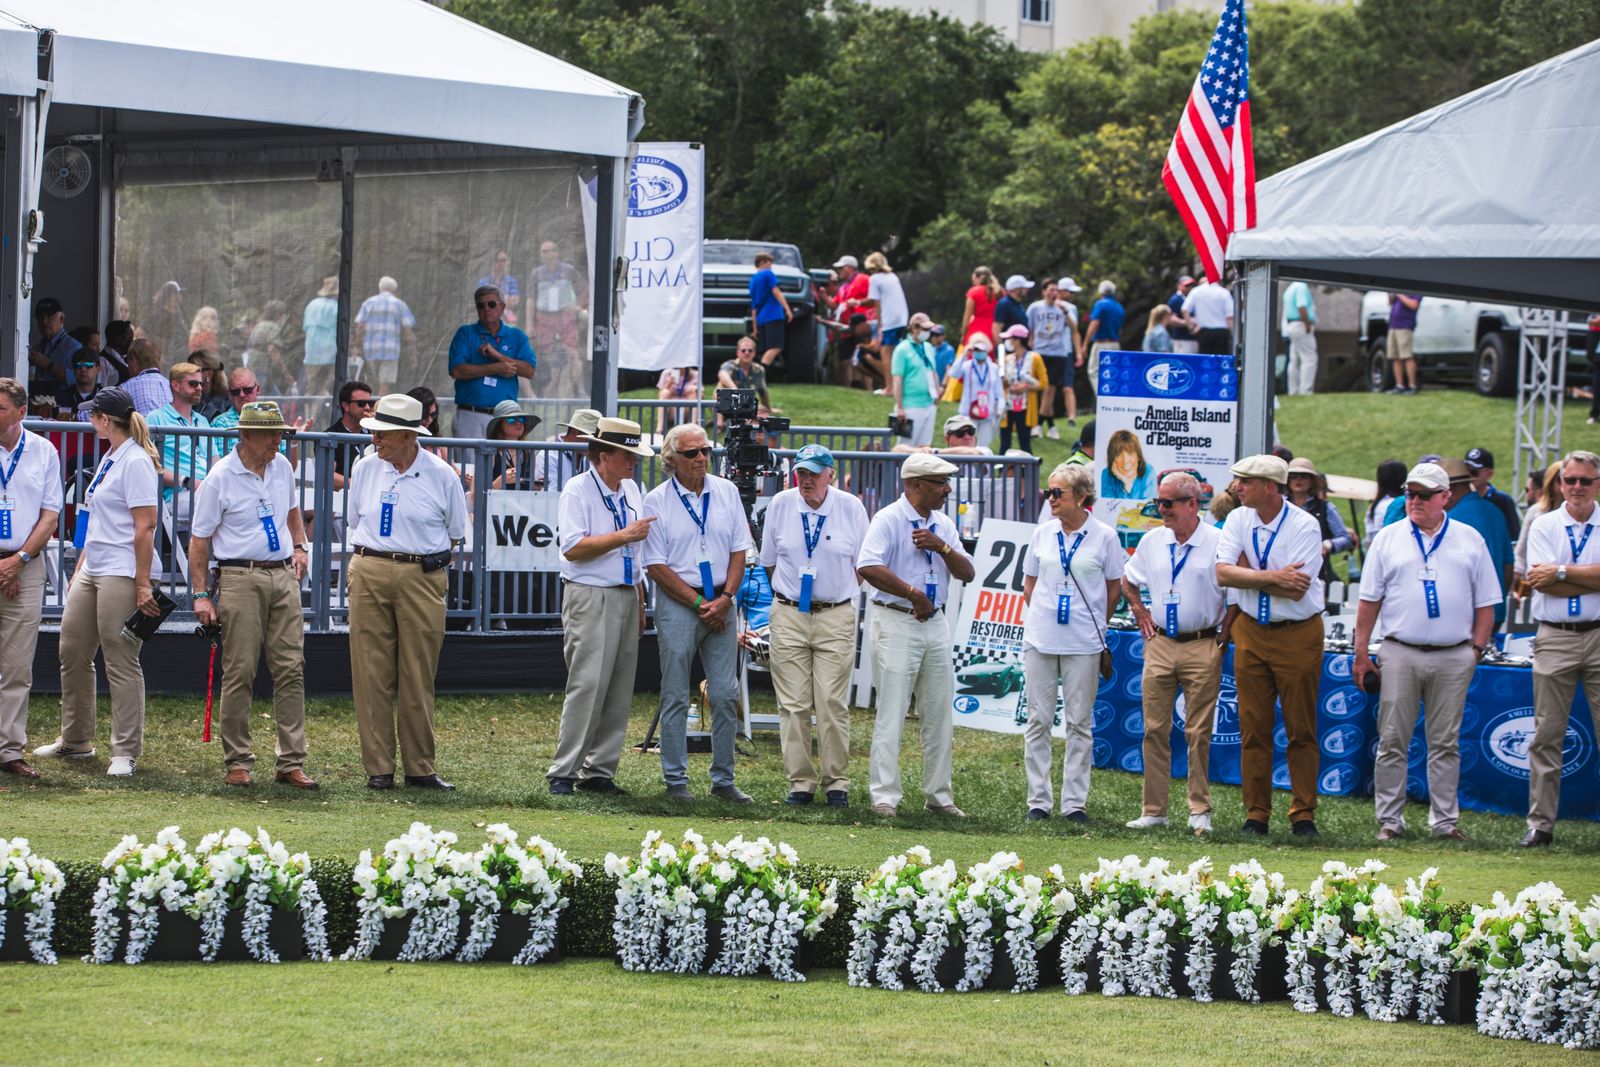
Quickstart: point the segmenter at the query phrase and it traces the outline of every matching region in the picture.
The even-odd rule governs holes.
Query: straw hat
[[[420,401],[406,394],[387,394],[379,399],[372,415],[361,420],[359,425],[364,429],[375,432],[382,432],[398,430],[431,437],[431,432],[422,425],[423,407]]]
[[[642,443],[642,433],[640,425],[636,422],[624,419],[603,417],[598,420],[596,432],[592,434],[581,434],[580,439],[609,448],[625,451],[644,457],[651,457],[655,455],[653,449]]]
[[[281,431],[292,434],[295,430],[284,422],[279,405],[273,401],[255,401],[246,404],[240,409],[237,427],[240,431],[254,430],[263,431]]]

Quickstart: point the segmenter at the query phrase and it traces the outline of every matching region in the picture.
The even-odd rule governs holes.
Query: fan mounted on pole
[[[43,158],[42,181],[43,190],[58,198],[70,199],[84,192],[90,186],[93,170],[91,158],[83,149],[71,144],[57,146],[48,150]]]

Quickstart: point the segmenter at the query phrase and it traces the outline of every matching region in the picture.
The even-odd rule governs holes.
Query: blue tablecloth
[[[1459,798],[1462,808],[1520,815],[1526,814],[1528,782],[1527,748],[1534,730],[1531,669],[1512,666],[1479,666],[1469,690],[1462,724]],[[1350,682],[1352,656],[1330,652],[1324,654],[1319,696],[1318,729],[1321,759],[1318,791],[1327,795],[1372,795],[1378,697],[1364,694]],[[1141,686],[1144,640],[1135,631],[1113,630],[1108,634],[1115,667],[1113,677],[1101,684],[1094,709],[1094,765],[1142,773],[1143,720]],[[1560,812],[1562,818],[1600,819],[1600,760],[1588,705],[1580,688],[1574,702],[1566,739]],[[1227,785],[1240,783],[1240,737],[1231,648],[1225,659],[1211,752],[1210,779]],[[1419,708],[1418,725],[1409,752],[1408,794],[1426,800],[1426,748]],[[1181,696],[1174,714],[1173,776],[1187,775],[1187,754],[1182,743],[1183,705]],[[1287,790],[1286,735],[1280,719],[1275,738],[1273,786]]]

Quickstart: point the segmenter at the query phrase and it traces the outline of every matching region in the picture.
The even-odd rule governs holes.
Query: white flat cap
[[[948,477],[957,473],[959,467],[935,455],[926,453],[916,453],[909,456],[902,465],[901,474],[902,480],[927,477],[937,478]]]
[[[1269,454],[1258,454],[1241,459],[1230,468],[1230,473],[1237,477],[1246,478],[1264,478],[1281,485],[1287,483],[1288,467],[1286,462],[1277,456]]]

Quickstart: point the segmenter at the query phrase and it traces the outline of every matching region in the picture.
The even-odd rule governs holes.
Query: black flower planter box
[[[1445,990],[1444,1001],[1439,1011],[1446,1024],[1457,1024],[1476,1025],[1476,1010],[1481,991],[1481,978],[1477,970],[1453,971]]]
[[[1281,945],[1268,945],[1263,948],[1255,974],[1255,989],[1263,1002],[1288,1000],[1287,971],[1287,949]],[[1214,960],[1210,988],[1213,1001],[1242,1001],[1230,973],[1235,957],[1231,943],[1214,944]],[[1174,989],[1180,997],[1192,997],[1193,991],[1184,970],[1189,946],[1187,941],[1176,941],[1171,948],[1171,972]]]
[[[301,961],[306,957],[303,918],[299,911],[273,908],[268,927],[268,945],[283,962]],[[218,961],[254,961],[243,935],[243,910],[230,910],[225,918],[223,938],[216,957]]]
[[[190,962],[199,960],[202,937],[200,922],[183,913],[160,910],[153,939],[148,943],[143,962]],[[130,937],[130,913],[119,910],[120,934],[112,962],[124,962]]]
[[[709,973],[721,954],[723,947],[723,923],[720,919],[707,921],[707,948],[702,967],[702,973]],[[804,974],[814,966],[814,951],[811,943],[802,935],[795,948],[792,961],[792,967],[797,973]],[[758,967],[757,975],[771,975],[770,966],[764,963]]]
[[[1061,984],[1060,952],[1061,937],[1059,933],[1035,952],[1038,975],[1036,989],[1046,990]],[[1010,992],[1016,984],[1016,971],[1008,950],[1006,942],[1003,937],[995,944],[992,968],[982,988],[989,990]]]
[[[510,963],[526,944],[529,936],[530,918],[505,911],[500,914],[496,927],[495,938],[479,961]],[[380,939],[370,958],[374,960],[395,960],[408,939],[413,915],[409,914],[397,918],[384,920]],[[470,933],[471,919],[469,913],[458,919],[458,936],[456,947],[446,959],[451,959],[464,947]],[[563,941],[561,924],[559,919],[554,946],[539,962],[556,962],[562,958]]]
[[[935,976],[940,986],[946,990],[953,991],[964,973],[964,940],[959,932],[952,930],[947,936],[948,942],[944,952],[935,967]],[[916,950],[915,945],[899,971],[900,978],[906,990],[920,990],[912,971],[911,960]],[[876,949],[872,980],[877,985],[876,970],[878,961],[882,959],[886,935],[881,932],[875,934]]]
[[[6,922],[3,938],[0,938],[0,962],[35,962],[27,941],[27,913],[19,909],[8,909],[5,914]]]

